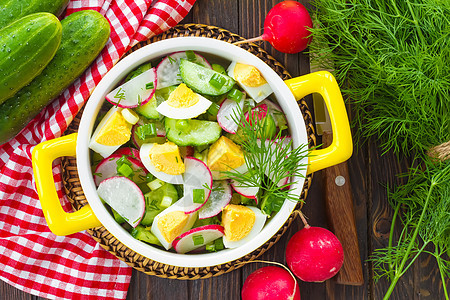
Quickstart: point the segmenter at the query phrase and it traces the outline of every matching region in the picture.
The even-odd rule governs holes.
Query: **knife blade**
[[[324,187],[324,193],[327,217],[327,221],[330,228],[341,242],[344,250],[344,262],[342,267],[336,276],[335,279],[338,284],[351,285],[362,285],[364,281],[357,234],[352,192],[349,177],[347,161],[325,169],[321,171]],[[332,127],[328,113],[321,94],[313,93],[313,101],[314,111],[317,134],[322,136],[322,147],[326,147],[330,145],[332,141]]]

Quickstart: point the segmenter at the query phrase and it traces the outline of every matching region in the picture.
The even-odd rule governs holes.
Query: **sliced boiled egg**
[[[227,71],[229,76],[236,80],[240,87],[244,89],[248,96],[258,103],[274,92],[270,86],[257,68],[251,65],[240,63],[235,61],[230,64]]]
[[[225,234],[223,238],[223,243],[226,248],[236,248],[252,240],[262,229],[266,221],[266,217],[258,207],[229,204],[222,210],[222,224],[224,227]]]
[[[232,170],[238,171],[240,173],[244,173],[248,170],[244,154],[241,148],[231,140],[225,136],[221,136],[217,141],[212,144],[208,152],[207,157],[207,164],[212,174],[214,180],[226,179],[227,177],[225,172]]]
[[[197,212],[195,212],[187,215],[184,211],[184,198],[182,198],[176,202],[160,213],[154,218],[151,228],[151,232],[155,235],[164,247],[168,250],[172,247],[172,244],[176,237],[177,237],[191,229],[196,220],[197,216]]]
[[[183,184],[183,177],[182,175],[185,171],[185,166],[180,154],[180,151],[178,146],[172,142],[167,142],[163,144],[149,143],[143,144],[140,149],[140,158],[143,164],[148,171],[157,178],[165,182],[173,184]]]
[[[160,104],[156,109],[159,113],[167,117],[174,119],[187,119],[194,118],[205,112],[210,106],[213,103],[202,96],[194,92],[188,87],[183,83],[182,83],[170,94],[168,99]]]
[[[130,140],[132,124],[127,121],[122,114],[122,108],[116,107],[112,107],[103,118],[98,125],[91,138],[89,148],[98,153],[105,158],[109,156],[114,152],[122,145]]]

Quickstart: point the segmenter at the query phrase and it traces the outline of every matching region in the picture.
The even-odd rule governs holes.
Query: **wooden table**
[[[332,279],[322,283],[299,283],[302,299],[307,300],[330,299],[381,299],[387,289],[387,281],[382,280],[377,283],[373,282],[373,271],[372,264],[366,260],[374,249],[386,245],[391,223],[392,210],[387,202],[387,194],[385,186],[400,182],[395,175],[405,170],[409,164],[405,159],[401,164],[391,153],[381,156],[381,152],[372,140],[367,143],[355,145],[355,151],[348,163],[353,194],[359,239],[359,243],[365,281],[364,285],[355,287],[337,285]],[[259,263],[252,263],[230,273],[217,277],[204,280],[186,281],[163,279],[138,272],[134,270],[127,297],[129,300],[148,299],[162,300],[167,299],[208,299],[221,300],[240,299],[240,293],[243,282],[250,273],[264,265]],[[183,23],[199,23],[218,26],[248,38],[261,35],[265,16],[272,6],[279,1],[198,0]],[[397,285],[391,299],[428,299],[432,300],[444,298],[438,271],[434,261],[425,257],[418,260]],[[316,172],[303,211],[312,226],[327,226],[326,222],[321,180],[321,172]],[[276,51],[265,41],[261,46],[286,67],[292,76],[297,76],[309,73],[309,60],[306,54],[287,55]],[[300,221],[296,220],[280,241],[262,256],[262,260],[285,262],[284,252],[288,239],[301,228]],[[43,299],[25,293],[14,288],[0,280],[0,299]],[[311,111],[313,105],[309,102]],[[307,6],[307,1],[302,1]]]

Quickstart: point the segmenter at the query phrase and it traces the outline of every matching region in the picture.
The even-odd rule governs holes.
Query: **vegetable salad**
[[[217,64],[192,51],[183,51],[170,54],[159,61],[145,63],[127,75],[123,82],[108,94],[90,143],[94,181],[98,188],[98,195],[111,212],[116,221],[129,231],[133,237],[147,243],[180,253],[211,252],[243,245],[259,233],[268,219],[279,210],[285,200],[291,177],[298,174],[296,167],[304,156],[304,149],[292,149],[292,142],[288,134],[286,119],[280,107],[268,97],[272,94],[272,89],[258,69],[253,66],[235,61],[225,64]]]

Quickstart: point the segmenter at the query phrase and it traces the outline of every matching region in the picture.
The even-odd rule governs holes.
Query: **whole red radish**
[[[236,42],[235,44],[258,41],[259,40],[267,40],[276,49],[281,52],[292,54],[305,50],[311,41],[310,32],[308,28],[312,28],[313,24],[310,16],[306,8],[300,3],[296,1],[287,0],[279,3],[270,10],[265,19],[264,26],[264,31],[261,36],[243,41]]]
[[[297,277],[303,281],[310,282],[322,282],[336,275],[342,266],[344,258],[344,254],[342,246],[340,242],[334,234],[325,228],[317,227],[311,227],[306,223],[305,228],[297,232],[289,241],[286,250],[286,261],[288,266]]]
[[[288,271],[280,267],[272,266],[266,266],[268,267],[263,267],[250,274],[246,279],[241,292],[242,300],[264,300],[268,299],[273,300],[300,300],[300,293],[298,285],[292,274]]]

